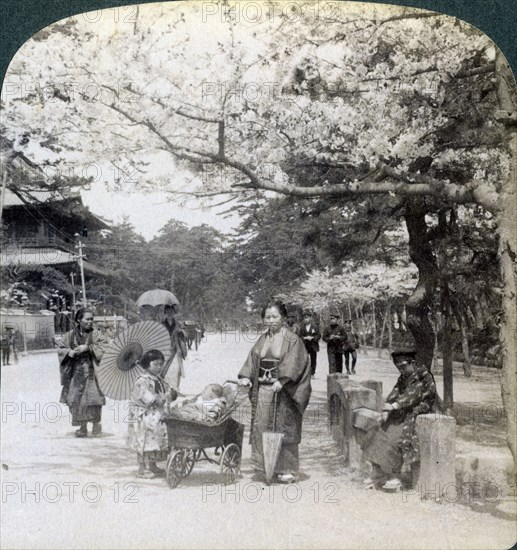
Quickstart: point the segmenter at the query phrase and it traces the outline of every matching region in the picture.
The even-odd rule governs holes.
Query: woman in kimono
[[[98,365],[103,354],[103,347],[106,342],[100,331],[93,329],[94,315],[92,310],[86,309],[79,309],[75,316],[76,327],[62,337],[56,337],[60,367],[62,390],[60,402],[67,404],[72,415],[72,425],[80,427],[75,433],[76,437],[87,437],[87,422],[93,422],[92,435],[96,436],[101,434],[101,416],[102,406],[106,404],[105,398],[99,386],[95,372],[95,365]]]
[[[274,423],[274,414],[276,409],[276,431],[285,434],[275,470],[278,481],[288,483],[296,481],[299,468],[298,446],[301,440],[302,421],[311,393],[311,379],[310,360],[302,340],[286,326],[287,311],[284,305],[277,301],[271,301],[262,309],[262,318],[267,330],[259,339],[250,352],[248,357],[238,376],[241,384],[251,386],[250,396],[252,407],[251,429],[250,440],[252,447],[252,462],[256,472],[264,472],[262,432],[273,431]]]
[[[380,485],[387,490],[399,490],[401,486],[400,473],[404,463],[408,466],[417,466],[419,462],[419,448],[417,435],[415,430],[416,418],[419,414],[425,414],[440,411],[441,401],[438,396],[433,375],[424,365],[419,364],[415,361],[416,351],[404,349],[393,351],[392,357],[400,375],[383,408],[383,421],[381,426],[375,427],[367,433],[361,445],[363,452],[363,458],[372,464],[372,476],[363,481],[368,488]]]
[[[146,372],[137,378],[131,396],[128,435],[128,444],[131,449],[136,452],[139,466],[138,477],[147,479],[151,479],[164,474],[164,470],[157,467],[156,463],[167,459],[168,450],[167,431],[166,425],[162,421],[166,405],[177,398],[177,392],[168,386],[161,377],[164,369],[164,355],[158,350],[150,350],[144,354],[138,363]]]

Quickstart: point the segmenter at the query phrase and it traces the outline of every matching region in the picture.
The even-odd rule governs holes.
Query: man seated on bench
[[[386,490],[396,491],[401,488],[400,472],[404,463],[409,466],[416,465],[419,461],[419,449],[417,436],[415,430],[416,416],[435,412],[441,407],[433,376],[425,366],[415,362],[416,353],[412,348],[393,351],[392,357],[400,375],[394,387],[386,399],[381,424],[368,431],[361,445],[364,458],[372,464],[372,475],[363,481],[367,488],[381,487]]]

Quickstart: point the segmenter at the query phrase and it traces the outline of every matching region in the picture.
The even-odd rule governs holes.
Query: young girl
[[[139,466],[138,477],[147,479],[151,479],[164,474],[164,470],[157,467],[156,463],[167,459],[168,447],[166,426],[161,420],[164,414],[164,406],[177,398],[177,392],[173,389],[168,387],[161,377],[164,366],[164,356],[160,351],[154,349],[147,352],[141,357],[139,364],[146,372],[138,377],[132,392],[130,406],[128,446],[137,453]]]

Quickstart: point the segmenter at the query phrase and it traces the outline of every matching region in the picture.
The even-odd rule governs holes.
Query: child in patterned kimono
[[[146,372],[138,377],[132,392],[130,406],[128,442],[129,447],[136,452],[139,464],[138,477],[146,479],[151,479],[164,475],[164,470],[157,467],[156,463],[167,459],[168,452],[167,429],[162,420],[167,404],[171,402],[177,398],[177,391],[167,386],[161,377],[164,367],[164,355],[158,350],[150,350],[144,354],[138,363]]]

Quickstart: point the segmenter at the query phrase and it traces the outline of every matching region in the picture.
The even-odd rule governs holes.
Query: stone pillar
[[[327,374],[327,400],[328,422],[328,428],[331,435],[340,446],[343,438],[341,416],[342,418],[342,388],[340,383],[343,379],[343,375],[341,373]]]
[[[340,373],[333,373],[335,374],[331,374],[327,375],[327,396],[329,397],[333,394],[337,392],[337,385],[338,387],[340,381],[344,379],[346,377],[342,374]]]
[[[361,469],[362,465],[362,452],[356,439],[355,435],[355,430],[353,425],[355,410],[362,408],[366,408],[374,411],[376,407],[377,397],[375,391],[360,385],[354,386],[350,385],[344,389],[344,412],[345,416],[344,421],[344,429],[345,441],[348,448],[345,457],[345,463],[352,468],[357,469]]]
[[[456,423],[454,417],[438,414],[417,415],[416,424],[416,432],[418,436],[421,456],[417,487],[414,488],[419,491],[422,499],[433,498],[437,501],[457,502],[458,498],[455,475],[455,445]]]

